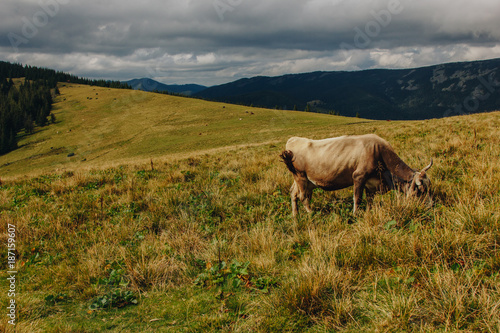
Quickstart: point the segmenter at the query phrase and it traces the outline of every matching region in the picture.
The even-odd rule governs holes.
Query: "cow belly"
[[[334,184],[333,185],[317,186],[320,188],[326,191],[334,191],[343,189],[352,186],[352,184],[348,185],[344,185]]]
[[[353,185],[352,180],[351,182],[347,181],[335,180],[328,180],[328,181],[311,178],[308,177],[309,183],[310,181],[313,185],[326,191],[333,191],[343,189],[349,187]]]

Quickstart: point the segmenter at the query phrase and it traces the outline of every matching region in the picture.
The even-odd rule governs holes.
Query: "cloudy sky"
[[[213,85],[259,75],[271,76],[314,71],[353,70],[376,68],[410,68],[446,62],[478,60],[500,57],[500,0],[230,0],[133,0],[2,0],[0,15],[0,60],[47,67],[86,77],[120,80],[149,77],[168,84],[195,83]]]

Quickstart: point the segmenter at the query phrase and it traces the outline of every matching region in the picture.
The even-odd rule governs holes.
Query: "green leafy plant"
[[[264,293],[268,293],[270,289],[270,288],[279,286],[278,285],[278,281],[274,278],[266,276],[262,277],[260,277],[254,280],[254,288]]]
[[[200,273],[194,283],[196,285],[208,287],[215,286],[223,287],[224,286],[228,287],[239,288],[243,283],[248,284],[249,280],[248,266],[250,265],[250,262],[241,263],[236,260],[234,260],[228,267],[225,260],[215,264],[207,263],[206,268],[202,273]]]
[[[68,295],[65,293],[59,293],[55,295],[52,295],[52,294],[45,297],[45,301],[47,305],[54,305],[58,303],[64,303],[68,301],[69,299]]]
[[[90,307],[90,310],[94,310],[114,307],[121,308],[130,305],[134,305],[138,304],[137,298],[133,292],[129,290],[125,290],[128,286],[130,282],[128,280],[125,275],[125,271],[121,268],[121,264],[117,262],[112,262],[107,264],[108,269],[107,270],[108,276],[97,280],[95,284],[95,288],[103,287],[105,291],[104,295],[98,296],[92,299]]]
[[[390,230],[394,229],[397,225],[397,221],[393,220],[392,220],[388,222],[384,225],[384,229],[386,230]]]
[[[118,289],[116,288],[105,294],[106,295],[99,296],[93,299],[89,309],[93,310],[116,307],[116,308],[120,308],[124,307],[128,305],[135,305],[139,303],[135,295],[132,291]]]
[[[290,252],[290,259],[295,260],[299,259],[301,257],[307,252],[308,252],[310,246],[309,242],[308,242],[304,240],[300,240],[302,241],[297,241],[293,243],[292,248]]]

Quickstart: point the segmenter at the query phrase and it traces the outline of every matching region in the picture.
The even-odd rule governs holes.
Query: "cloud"
[[[500,57],[500,23],[495,14],[500,12],[500,3],[495,0],[464,1],[460,0],[266,0],[201,0],[169,1],[91,0],[84,2],[72,0],[4,0],[0,17],[0,59],[53,68],[92,78],[127,79],[147,76],[169,83],[197,83],[211,85],[255,75],[276,75],[321,70],[353,70],[379,67],[392,68],[415,67],[443,62],[473,60]]]

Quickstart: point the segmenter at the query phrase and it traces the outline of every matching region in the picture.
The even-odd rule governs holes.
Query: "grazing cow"
[[[308,212],[312,211],[309,205],[313,189],[318,188],[329,191],[338,190],[354,185],[354,206],[353,213],[355,214],[362,198],[364,189],[366,188],[367,198],[370,204],[376,192],[384,193],[393,189],[397,189],[410,195],[418,195],[427,193],[430,187],[430,180],[425,173],[432,165],[432,158],[429,165],[420,171],[412,169],[400,159],[388,142],[374,134],[355,136],[344,136],[320,140],[313,140],[305,138],[293,137],[287,140],[286,149],[280,156],[293,175],[294,181],[291,190],[292,213],[295,217],[298,211],[297,206],[298,199],[300,199]]]

